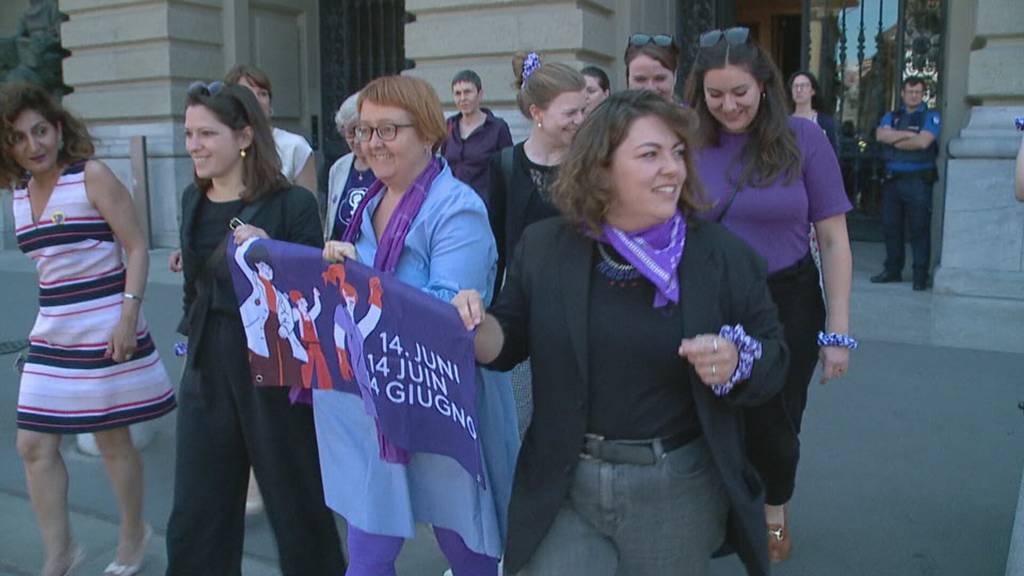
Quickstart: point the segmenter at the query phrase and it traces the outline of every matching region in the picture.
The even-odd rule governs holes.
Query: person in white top
[[[317,189],[317,177],[312,148],[304,137],[273,126],[272,131],[278,154],[281,161],[282,172],[291,183],[301,186],[315,193]],[[256,97],[268,120],[272,118],[272,89],[270,80],[266,73],[255,66],[240,64],[235,66],[225,75],[224,82],[230,84],[236,84],[250,89]]]

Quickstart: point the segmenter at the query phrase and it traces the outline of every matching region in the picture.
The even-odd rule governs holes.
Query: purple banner
[[[238,246],[228,241],[231,274],[247,339],[252,374],[255,385],[328,389],[359,395],[385,442],[407,452],[426,452],[453,457],[482,484],[483,479],[476,423],[475,365],[472,333],[466,331],[453,306],[358,262],[326,264],[319,249],[272,240],[252,239]]]

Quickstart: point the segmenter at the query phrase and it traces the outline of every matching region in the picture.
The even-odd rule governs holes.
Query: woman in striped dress
[[[60,450],[62,435],[94,432],[120,508],[121,524],[116,557],[103,574],[125,576],[139,572],[150,530],[142,520],[142,461],[130,438],[128,425],[162,416],[176,407],[173,390],[140,311],[148,268],[148,248],[136,221],[130,196],[105,164],[89,159],[95,149],[83,123],[69,114],[41,88],[24,85],[10,85],[0,88],[0,139],[4,152],[0,159],[0,185],[14,185],[14,211],[19,248],[35,261],[39,275],[39,312],[30,336],[31,345],[20,383],[17,413],[17,449],[24,462],[28,489],[45,544],[44,575],[67,575],[85,554],[73,543],[67,509],[68,476]]]

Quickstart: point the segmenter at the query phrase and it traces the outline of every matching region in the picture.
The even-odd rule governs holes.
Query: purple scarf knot
[[[643,276],[655,286],[656,292],[653,307],[658,308],[670,303],[679,304],[678,267],[685,247],[686,223],[684,216],[678,210],[675,215],[665,222],[643,230],[632,232],[625,232],[606,223],[598,240],[610,245]]]
[[[391,274],[396,270],[399,258],[404,248],[406,237],[413,221],[418,214],[433,182],[442,171],[444,164],[437,158],[431,158],[424,170],[420,173],[403,195],[391,216],[380,239],[373,266],[377,270]],[[410,461],[408,452],[388,440],[384,435],[370,394],[369,378],[362,349],[362,342],[348,336],[355,325],[351,317],[347,313],[342,325],[346,333],[346,344],[367,414],[374,420],[377,428],[380,456],[385,462],[406,464]],[[355,243],[360,237],[362,222],[368,205],[385,190],[385,183],[378,179],[372,184],[356,209],[342,238],[344,242]]]

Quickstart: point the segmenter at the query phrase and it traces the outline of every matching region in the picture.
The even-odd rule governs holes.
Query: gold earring
[[[240,150],[239,154],[242,159],[246,158],[247,154],[245,149],[240,149]]]

